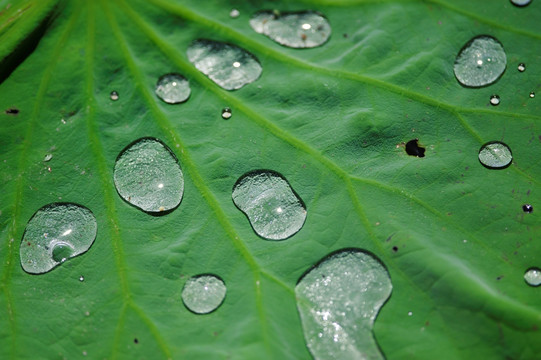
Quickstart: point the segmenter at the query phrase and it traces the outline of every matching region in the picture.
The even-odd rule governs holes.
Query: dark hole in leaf
[[[399,251],[398,250],[398,247],[397,246],[393,246],[392,250],[395,252]]]
[[[17,115],[19,113],[19,109],[15,108],[10,108],[5,111],[6,114],[15,115]]]
[[[134,338],[134,343],[136,344],[140,343],[139,342],[137,338]]]
[[[424,147],[419,146],[418,141],[418,139],[414,139],[407,142],[405,148],[407,154],[412,156],[423,157],[424,157],[425,149]]]
[[[533,206],[529,204],[524,204],[522,207],[523,211],[527,213],[532,213],[533,211]]]

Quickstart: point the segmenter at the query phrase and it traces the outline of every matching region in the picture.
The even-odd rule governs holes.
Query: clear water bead
[[[527,270],[524,275],[524,278],[527,284],[531,286],[537,286],[541,285],[541,269],[537,268],[534,267]]]
[[[512,159],[512,154],[510,149],[507,145],[503,143],[498,141],[493,141],[495,142],[490,142],[482,146],[479,152],[478,156],[480,161],[485,167],[493,169],[501,169],[507,167],[511,163]]]
[[[454,72],[457,79],[461,84],[467,87],[481,87],[489,85],[497,81],[504,72],[506,68],[506,55],[501,43],[493,37],[484,35],[472,38],[460,51],[455,60],[454,67]]]
[[[27,223],[20,246],[20,259],[23,269],[27,272],[33,274],[45,273],[71,258],[86,252],[94,242],[97,232],[97,222],[91,211],[83,206],[71,203],[53,203],[40,208]]]
[[[526,69],[526,65],[524,63],[520,63],[517,68],[519,72],[524,72]]]
[[[304,224],[307,212],[303,201],[293,190],[286,179],[279,173],[269,170],[256,170],[247,173],[240,178],[233,187],[232,197],[235,204],[248,218],[254,231],[260,236],[269,240],[283,240],[297,233]]]
[[[142,138],[129,145],[121,152],[116,161],[114,169],[114,180],[115,186],[120,196],[129,203],[145,212],[156,213],[171,210],[179,205],[183,196],[184,184],[183,173],[176,157],[170,149],[160,140],[153,138]]]
[[[500,104],[500,97],[497,95],[492,95],[490,98],[490,104],[494,106],[496,106]]]
[[[214,275],[199,275],[188,279],[182,290],[181,296],[184,304],[189,310],[197,314],[206,314],[211,312],[218,308],[222,303],[226,294],[226,287],[223,281],[218,277]]]
[[[384,359],[373,336],[373,327],[375,319],[380,309],[391,294],[392,286],[388,272],[384,267],[374,256],[367,253],[348,249],[339,252],[327,257],[302,277],[295,289],[298,310],[300,315],[306,343],[315,360],[332,359],[343,360],[366,359]]]
[[[114,101],[117,101],[119,99],[119,95],[117,91],[112,91],[110,94],[110,99]]]
[[[169,104],[176,104],[184,102],[190,97],[191,91],[188,80],[181,75],[173,73],[163,75],[159,78],[156,85],[155,92],[158,97],[165,102]]]
[[[528,5],[533,1],[531,0],[510,0],[512,4],[518,7],[524,7]]]
[[[535,96],[535,92],[530,92],[529,96],[530,98],[534,98]]]
[[[236,90],[258,79],[262,72],[262,68],[256,57],[247,51],[241,48],[231,44],[210,40],[200,39],[193,42],[188,48],[187,53],[189,61],[200,71],[221,87],[227,90]]]
[[[291,12],[282,12],[266,10],[255,13],[250,20],[251,27],[257,32],[265,35],[274,41],[284,46],[295,48],[311,48],[319,46],[325,43],[329,38],[331,34],[331,27],[327,19],[321,14],[313,11]]]
[[[238,9],[232,9],[229,14],[230,17],[233,18],[238,18],[240,15],[240,13]]]
[[[231,118],[232,116],[232,112],[230,108],[229,107],[225,107],[227,108],[222,109],[222,111],[221,115],[223,119],[227,120]]]

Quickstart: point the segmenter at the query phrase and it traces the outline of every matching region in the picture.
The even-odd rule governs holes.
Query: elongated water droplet
[[[202,39],[200,39],[193,42],[189,47],[187,53],[190,62],[194,64],[197,69],[206,75],[213,81],[221,87],[227,90],[236,90],[258,79],[263,70],[256,57],[247,51],[237,46],[221,42]]]
[[[533,211],[533,206],[529,204],[524,204],[522,207],[523,211],[527,213],[532,213]]]
[[[503,143],[498,141],[493,141],[495,142],[490,142],[482,146],[479,152],[479,160],[485,167],[493,169],[501,169],[507,167],[511,163],[512,159],[512,154],[510,149],[507,145]]]
[[[537,286],[541,285],[541,269],[534,267],[527,270],[524,275],[524,278],[527,283],[528,284],[532,286]]]
[[[45,155],[45,156],[43,160],[45,162],[47,162],[51,160],[53,156],[52,154],[49,154]]]
[[[188,279],[182,290],[181,296],[184,304],[191,311],[197,314],[206,314],[211,312],[218,308],[222,303],[226,294],[226,287],[223,281],[218,277],[214,275],[199,275]]]
[[[129,145],[121,152],[116,161],[114,169],[114,181],[117,191],[124,200],[146,212],[161,212],[173,209],[179,205],[183,196],[184,184],[183,174],[177,159],[170,149],[158,139],[150,138],[142,138]]]
[[[518,7],[524,7],[530,4],[532,0],[510,0],[512,4]]]
[[[311,48],[319,46],[325,43],[329,38],[331,34],[331,27],[327,19],[322,15],[313,11],[291,12],[281,12],[265,10],[255,13],[250,21],[251,27],[257,32],[265,35],[274,41],[282,45],[293,48]]]
[[[526,69],[526,65],[524,63],[520,63],[517,68],[519,72],[524,72]]]
[[[48,272],[68,259],[86,252],[95,241],[97,230],[97,222],[91,211],[80,205],[69,203],[53,203],[40,208],[32,217],[26,226],[20,246],[20,258],[23,269],[28,273],[37,274]]]
[[[535,96],[535,92],[530,92],[529,96],[530,98],[534,98]]]
[[[373,256],[364,252],[349,250],[343,250],[324,259],[314,268],[304,275],[295,288],[298,310],[300,314],[306,342],[309,349],[316,360],[329,359],[383,359],[372,332],[374,321],[380,309],[391,294],[392,286],[388,272],[378,260]]]
[[[184,102],[189,98],[191,91],[188,80],[181,75],[174,73],[169,73],[171,74],[166,74],[160,77],[156,85],[155,93],[160,99],[169,104],[176,104]]]
[[[494,106],[496,106],[500,104],[500,97],[497,95],[491,95],[490,100],[490,104]]]
[[[221,113],[222,118],[226,120],[231,118],[232,114],[232,112],[230,108],[227,107],[222,110],[222,115]]]
[[[236,183],[233,188],[232,198],[235,204],[248,218],[254,231],[263,238],[271,240],[283,240],[297,233],[302,227],[306,218],[306,209],[304,203],[293,190],[285,178],[279,173],[269,170],[256,170],[244,174]]]
[[[467,87],[481,87],[489,85],[495,82],[504,72],[506,68],[506,55],[501,43],[493,37],[483,35],[471,39],[460,51],[456,58],[454,65],[454,72],[457,79],[461,84]]]
[[[114,101],[117,101],[119,99],[119,95],[117,91],[112,91],[110,94],[110,99]]]

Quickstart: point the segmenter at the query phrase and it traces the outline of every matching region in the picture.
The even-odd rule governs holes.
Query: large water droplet
[[[510,0],[512,4],[518,7],[524,7],[530,4],[532,0]]]
[[[482,35],[471,39],[460,51],[455,60],[454,67],[454,72],[457,79],[462,85],[469,87],[481,87],[489,85],[495,82],[502,75],[506,68],[506,56],[502,44],[493,37]]]
[[[496,106],[500,104],[500,97],[497,95],[491,95],[490,100],[490,104],[494,106]]]
[[[187,53],[189,61],[193,63],[197,69],[206,75],[218,85],[227,90],[236,90],[258,79],[263,70],[256,57],[247,51],[237,46],[221,42],[202,39],[192,42],[188,49]]]
[[[189,98],[191,91],[188,80],[181,75],[174,73],[169,73],[171,74],[166,74],[160,77],[156,85],[155,93],[160,99],[169,104],[176,104],[181,103],[185,101]]]
[[[86,252],[95,241],[97,230],[97,222],[91,211],[84,207],[70,203],[53,203],[40,208],[32,217],[26,226],[20,246],[20,258],[23,269],[29,273],[38,274],[47,272],[68,259]]]
[[[293,12],[286,12],[282,13],[275,11],[266,10],[255,13],[250,21],[250,25],[256,32],[261,33],[278,43],[285,46],[295,48],[311,48],[319,46],[325,43],[331,35],[331,27],[327,19],[322,15],[316,12],[311,11]]]
[[[498,141],[493,141],[495,142],[490,142],[482,146],[479,152],[478,156],[480,161],[484,166],[488,168],[499,169],[507,167],[511,163],[512,159],[512,154],[510,149],[507,145],[503,143]]]
[[[146,212],[161,212],[173,209],[179,205],[183,196],[184,182],[182,171],[177,159],[170,149],[158,139],[150,138],[142,138],[129,145],[121,152],[116,161],[114,169],[114,181],[117,191],[124,200]]]
[[[527,270],[524,275],[524,278],[527,283],[532,286],[537,286],[541,285],[541,269],[537,268],[534,267]]]
[[[232,198],[235,204],[248,218],[255,232],[263,238],[271,240],[283,240],[297,233],[302,227],[306,218],[306,209],[302,200],[293,190],[285,178],[279,173],[269,170],[256,170],[244,174],[236,183],[233,188]]]
[[[223,281],[218,277],[214,275],[199,275],[188,279],[182,290],[181,296],[184,304],[191,311],[197,314],[206,314],[211,312],[218,308],[222,303],[226,294],[226,287]]]
[[[324,259],[318,265],[303,276],[295,288],[298,310],[300,314],[306,342],[309,349],[316,360],[327,359],[384,359],[372,334],[374,321],[380,309],[391,294],[392,286],[388,272],[375,257],[364,252],[349,250],[343,250]]]

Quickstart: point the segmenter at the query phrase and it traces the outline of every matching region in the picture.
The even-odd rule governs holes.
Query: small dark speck
[[[137,344],[139,343],[139,340],[136,338],[134,338],[134,343]]]
[[[504,276],[502,275],[499,276],[495,279],[498,280],[498,281],[502,279]]]
[[[526,204],[522,206],[523,211],[527,213],[532,213],[533,211],[533,206],[529,204]]]
[[[19,112],[20,111],[16,108],[10,108],[6,110],[5,113],[9,115],[17,115]]]
[[[393,246],[392,249],[395,253],[396,252],[398,251],[398,247],[397,246]]]
[[[348,38],[348,34],[346,33],[344,33],[343,36],[344,38]],[[541,137],[540,135],[540,139],[541,141]]]

